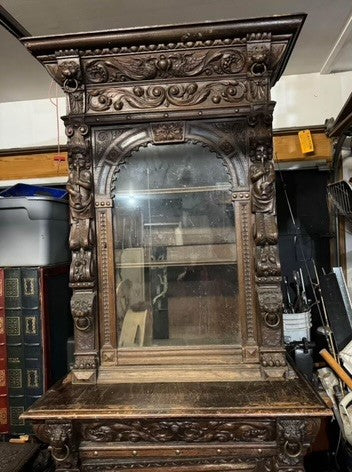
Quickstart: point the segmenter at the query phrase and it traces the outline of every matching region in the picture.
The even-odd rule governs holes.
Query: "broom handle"
[[[330,353],[325,349],[324,349],[320,351],[320,354],[324,359],[327,363],[334,371],[338,376],[348,387],[348,388],[352,390],[352,379],[336,361]]]

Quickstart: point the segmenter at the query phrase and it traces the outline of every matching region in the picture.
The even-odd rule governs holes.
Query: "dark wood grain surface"
[[[14,444],[6,442],[0,443],[0,472],[23,472],[30,469],[29,461],[31,461],[37,453],[39,448],[39,444],[32,443],[22,444]]]
[[[329,410],[320,398],[304,380],[298,378],[285,381],[234,382],[176,383],[138,383],[103,385],[74,385],[69,381],[57,384],[52,388],[24,414],[24,418],[31,419],[57,418],[74,419],[110,418],[157,417],[170,416],[175,417],[192,415],[233,417],[240,416],[297,416],[302,415],[329,416]]]

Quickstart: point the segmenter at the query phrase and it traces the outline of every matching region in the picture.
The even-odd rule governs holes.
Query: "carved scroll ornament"
[[[123,86],[107,88],[95,88],[88,91],[87,102],[88,100],[88,110],[95,112],[101,112],[105,111],[114,112],[122,110],[155,109],[161,108],[174,109],[179,109],[185,107],[195,107],[200,108],[201,104],[213,107],[219,105],[245,104],[264,100],[267,96],[268,82],[265,78],[260,80],[229,80],[218,82],[197,82],[151,85]]]
[[[268,422],[250,421],[246,422],[221,420],[191,420],[187,421],[181,420],[162,420],[158,421],[152,420],[138,420],[134,421],[126,421],[107,423],[106,422],[85,424],[82,427],[82,438],[89,441],[108,442],[121,442],[126,441],[137,442],[144,441],[161,443],[174,442],[200,443],[212,441],[227,442],[255,442],[270,441],[274,439],[274,431],[273,424]]]
[[[165,53],[157,53],[153,55],[127,56],[117,56],[104,59],[95,59],[86,61],[85,66],[85,71],[87,82],[95,84],[117,82],[148,80],[160,78],[161,79],[176,77],[178,78],[187,77],[235,74],[239,72],[245,67],[246,59],[244,54],[239,49],[227,49],[229,50],[214,49],[216,50],[183,52],[174,51]]]

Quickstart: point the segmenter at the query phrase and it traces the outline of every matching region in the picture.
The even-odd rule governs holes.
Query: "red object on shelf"
[[[0,434],[4,434],[9,433],[9,409],[8,386],[7,357],[6,333],[5,328],[5,309],[4,286],[4,270],[0,268]]]
[[[55,155],[54,157],[54,161],[59,162],[65,162],[66,160],[66,156],[62,155]]]

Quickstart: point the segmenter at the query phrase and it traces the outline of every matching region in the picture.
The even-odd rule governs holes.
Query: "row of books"
[[[0,268],[0,434],[18,435],[31,433],[30,425],[25,423],[19,416],[54,383],[67,373],[67,358],[66,343],[68,338],[72,333],[72,322],[70,314],[69,268],[68,264],[40,267],[14,267]]]

